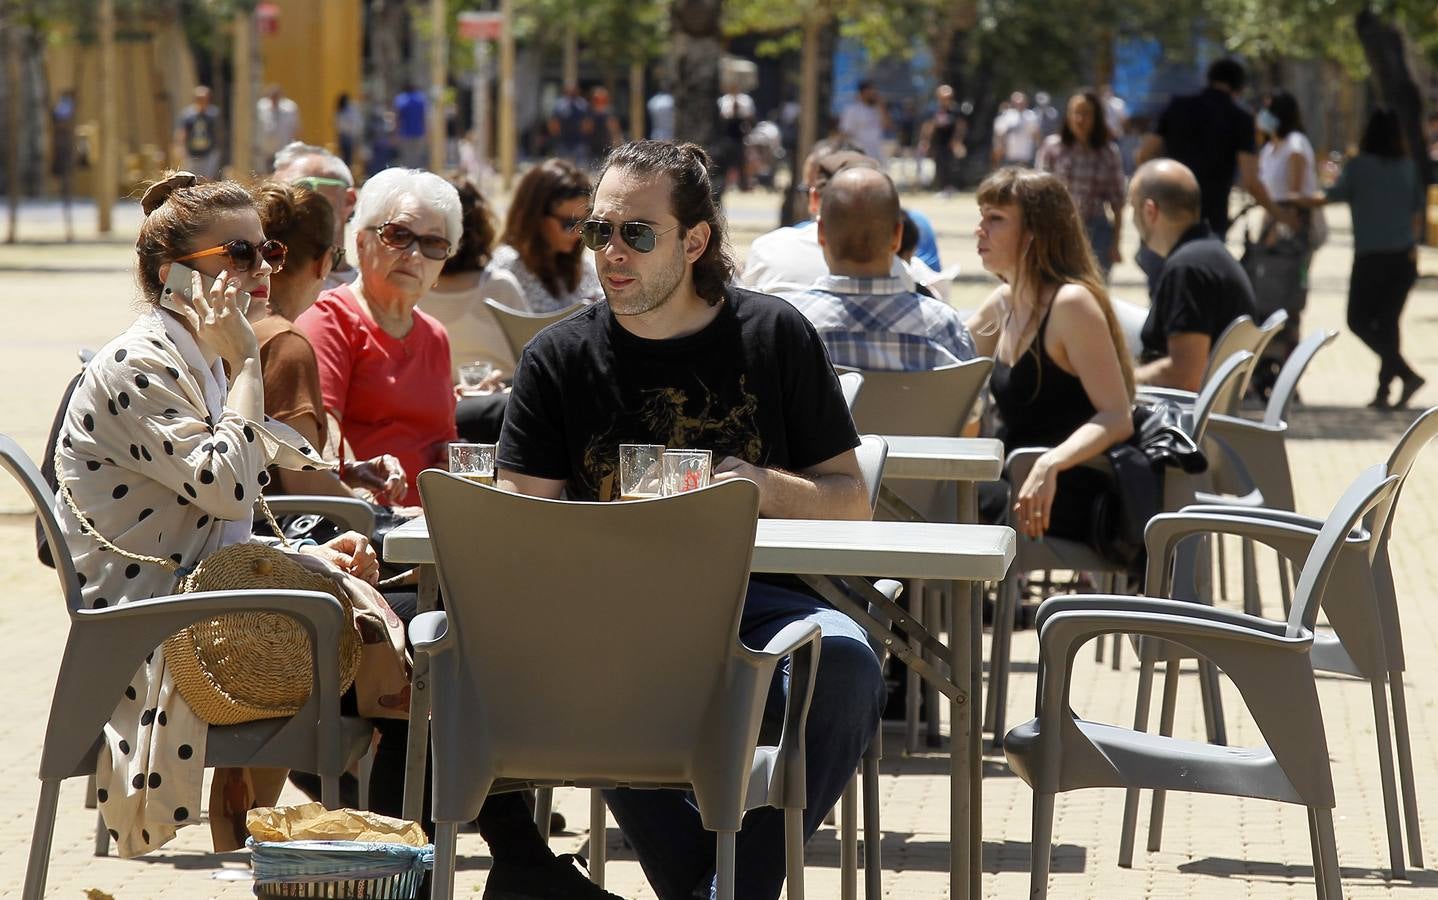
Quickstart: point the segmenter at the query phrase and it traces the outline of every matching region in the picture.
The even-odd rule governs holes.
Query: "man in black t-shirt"
[[[760,487],[760,515],[771,517],[867,519],[870,510],[854,451],[859,441],[821,341],[806,318],[780,299],[735,288],[720,215],[713,201],[706,154],[695,146],[648,141],[625,145],[611,153],[597,187],[591,216],[582,227],[607,299],[541,332],[526,348],[517,367],[498,451],[499,486],[530,495],[604,501],[618,498],[617,454],[621,443],[652,443],[713,450],[715,481],[747,477]],[[805,825],[811,835],[845,788],[878,725],[884,691],[879,665],[861,628],[826,603],[782,581],[751,579],[739,633],[749,646],[761,646],[790,622],[818,623],[824,636],[806,736],[808,750]],[[680,791],[608,791],[609,804],[659,897],[708,896],[715,869],[713,836],[705,834],[694,802]],[[747,815],[738,850],[738,896],[763,900],[780,896],[785,868],[782,813],[762,808]],[[766,714],[782,715],[782,699],[775,697]]]
[[[1199,185],[1192,171],[1176,161],[1164,159],[1143,164],[1131,179],[1129,196],[1134,221],[1144,244],[1165,260],[1154,288],[1151,308],[1141,332],[1141,365],[1134,374],[1139,383],[1198,391],[1214,341],[1239,315],[1255,315],[1255,298],[1246,273],[1201,217]]]

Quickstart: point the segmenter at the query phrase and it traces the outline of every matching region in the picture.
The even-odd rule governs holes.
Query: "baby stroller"
[[[1255,367],[1250,388],[1251,394],[1266,403],[1284,363],[1299,342],[1301,313],[1306,305],[1309,267],[1314,248],[1311,238],[1312,210],[1295,208],[1301,227],[1296,231],[1275,222],[1265,223],[1255,238],[1248,224],[1248,215],[1257,205],[1251,204],[1242,209],[1229,226],[1243,224],[1244,250],[1241,263],[1252,285],[1257,306],[1255,320],[1262,321],[1281,308],[1289,314],[1284,330],[1272,340]]]

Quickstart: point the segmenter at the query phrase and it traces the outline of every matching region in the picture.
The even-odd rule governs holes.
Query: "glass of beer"
[[[449,444],[449,471],[474,482],[490,486],[494,485],[496,451],[496,444],[461,443],[457,442]]]
[[[662,461],[663,479],[663,494],[669,496],[706,487],[710,484],[711,474],[711,450],[665,450]]]
[[[665,450],[664,445],[646,444],[621,444],[619,450],[619,475],[621,500],[635,500],[656,498],[662,496],[663,484],[662,460]]]

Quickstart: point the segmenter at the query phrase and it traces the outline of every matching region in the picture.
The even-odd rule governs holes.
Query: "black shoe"
[[[1415,373],[1410,377],[1402,377],[1402,386],[1399,397],[1394,406],[1397,409],[1406,409],[1413,395],[1426,384],[1426,380]]]
[[[604,890],[588,879],[586,863],[575,854],[565,854],[535,862],[495,861],[486,881],[483,896],[484,900],[622,900],[618,896]]]

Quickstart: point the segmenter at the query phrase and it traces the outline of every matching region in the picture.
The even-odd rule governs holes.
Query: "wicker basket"
[[[380,844],[345,841],[256,842],[252,839],[247,843],[252,851],[251,863],[256,877],[255,894],[262,898],[339,898],[343,900],[412,900],[416,897],[426,872],[433,865],[433,845],[418,848],[395,844]]]
[[[309,635],[300,623],[287,615],[263,612],[237,612],[203,620],[167,638],[164,644],[166,663],[177,689],[199,718],[211,725],[228,725],[293,715],[305,704],[312,690],[312,659]],[[182,593],[214,590],[275,589],[322,591],[336,597],[348,612],[350,604],[342,589],[332,580],[297,563],[271,547],[254,543],[241,543],[225,547],[208,556],[179,586]],[[339,652],[341,692],[351,686],[359,663],[360,643],[354,628],[342,630]]]

